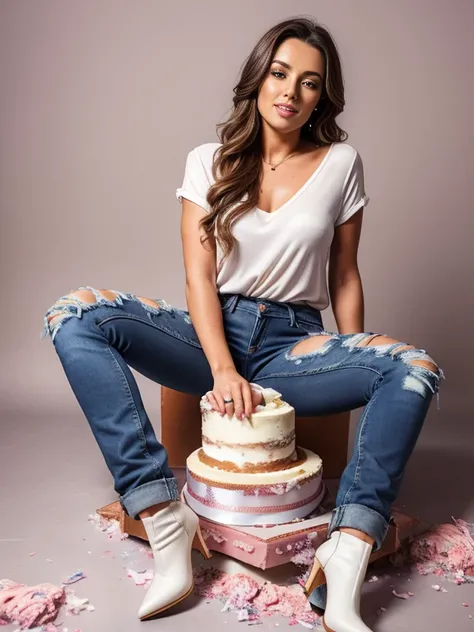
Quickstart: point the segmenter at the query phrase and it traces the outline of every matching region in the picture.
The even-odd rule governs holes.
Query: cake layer
[[[202,425],[202,460],[211,465],[219,464],[224,469],[232,471],[240,471],[254,472],[267,470],[272,471],[288,464],[295,459],[295,413],[293,407],[281,400],[281,394],[270,388],[264,389],[255,385],[251,385],[262,393],[266,404],[258,406],[253,414],[246,420],[240,420],[234,416],[221,416],[219,412],[214,411],[205,396],[201,401]]]
[[[320,457],[308,450],[298,447],[297,451],[299,458],[297,464],[284,470],[273,472],[254,473],[228,472],[212,467],[200,460],[198,449],[187,458],[187,482],[183,491],[187,502],[197,514],[219,523],[234,525],[280,524],[304,517],[316,509],[323,497],[325,489],[322,479],[322,462]]]
[[[252,452],[248,452],[242,453],[245,459],[239,466],[234,461],[226,460],[220,460],[225,458],[225,453],[220,452],[216,453],[219,458],[215,459],[210,456],[213,452],[208,449],[206,454],[202,448],[199,452],[199,457],[200,461],[212,467],[218,468],[230,472],[244,472],[249,473],[272,472],[291,467],[297,459],[297,452],[295,451],[288,455],[276,460],[264,461],[265,455],[260,454],[258,461],[253,461],[254,456]],[[235,458],[234,453],[229,453],[228,458]]]
[[[309,450],[298,446],[296,450],[297,460],[284,469],[272,472],[263,472],[255,473],[226,471],[209,465],[203,462],[199,457],[200,447],[192,452],[186,460],[187,473],[192,475],[196,480],[200,480],[206,484],[229,489],[254,489],[258,487],[271,486],[279,484],[292,486],[306,483],[314,477],[322,474],[322,461],[320,457]]]

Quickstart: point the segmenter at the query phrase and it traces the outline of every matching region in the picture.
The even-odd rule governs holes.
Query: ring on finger
[[[223,400],[225,404],[228,404],[233,403],[234,400],[231,398],[224,398]]]

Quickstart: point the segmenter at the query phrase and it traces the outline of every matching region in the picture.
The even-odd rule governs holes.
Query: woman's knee
[[[396,345],[390,353],[394,359],[398,356],[412,366],[419,366],[427,369],[438,376],[441,376],[441,371],[437,363],[427,354],[425,350],[419,349],[412,345],[401,342],[395,339],[382,334],[369,334],[355,346],[369,346]]]
[[[53,340],[66,321],[74,317],[80,318],[84,312],[91,311],[100,306],[108,306],[110,307],[123,306],[123,299],[140,303],[145,310],[155,313],[159,313],[164,310],[173,312],[173,308],[166,303],[163,299],[156,300],[131,294],[108,289],[98,289],[88,286],[83,286],[59,298],[47,311],[44,318],[44,323],[43,338],[48,332]]]
[[[401,358],[413,366],[419,366],[429,370],[439,376],[441,372],[436,362],[423,350],[415,348],[415,346],[404,343],[383,334],[365,333],[367,334],[355,333],[349,336],[343,345],[358,347],[394,346],[391,351],[391,356],[395,359]],[[298,356],[310,353],[315,353],[322,352],[324,347],[331,341],[334,336],[325,332],[323,334],[311,335],[297,343],[291,350],[291,355]]]
[[[89,286],[83,286],[62,296],[53,303],[47,311],[44,317],[44,322],[43,337],[49,333],[53,340],[66,321],[74,317],[79,319],[84,311],[90,310],[97,306],[104,304],[115,305],[122,295],[121,293],[114,291],[105,289],[97,290]]]

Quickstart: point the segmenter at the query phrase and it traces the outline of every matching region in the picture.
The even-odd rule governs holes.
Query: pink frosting
[[[290,619],[290,625],[301,622],[314,625],[320,617],[312,609],[301,585],[297,584],[282,586],[265,582],[259,582],[253,578],[241,573],[230,575],[213,567],[205,568],[201,567],[195,571],[195,593],[209,599],[219,599],[225,603],[223,611],[238,611],[240,620],[254,621],[275,614],[279,614]]]
[[[29,586],[5,579],[0,581],[0,624],[5,625],[13,622],[23,628],[30,628],[50,623],[55,619],[61,606],[65,602],[66,596],[64,590],[48,583],[44,583],[33,586]]]
[[[414,564],[421,575],[434,574],[459,583],[464,583],[474,577],[474,526],[461,519],[453,519],[453,524],[446,524],[434,525],[419,535],[407,539],[397,553],[392,556],[392,561],[397,567],[406,563]]]

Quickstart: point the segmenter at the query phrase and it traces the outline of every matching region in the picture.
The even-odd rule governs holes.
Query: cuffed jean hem
[[[145,483],[131,490],[122,496],[120,496],[120,503],[129,516],[135,519],[139,519],[139,513],[153,505],[169,501],[177,500],[179,497],[179,491],[177,482],[175,478],[165,478]]]
[[[360,530],[372,537],[375,541],[373,547],[374,552],[380,550],[389,528],[389,524],[385,518],[378,512],[366,506],[357,504],[345,504],[337,507],[333,510],[331,520],[328,528],[327,537],[329,538],[333,531],[341,527],[346,527]]]

